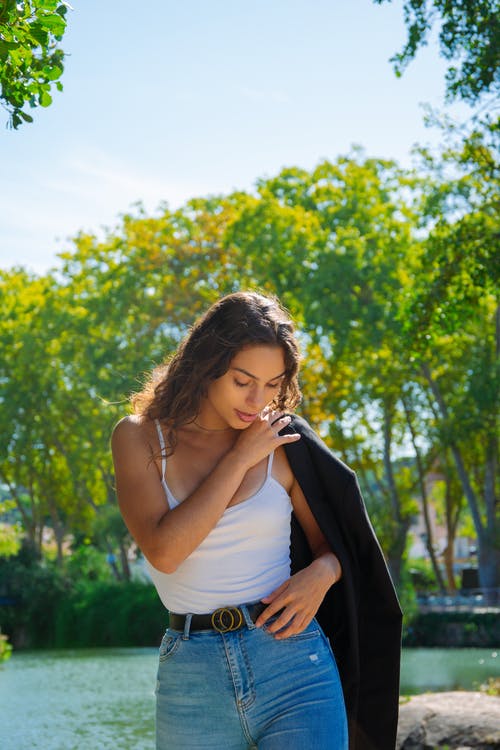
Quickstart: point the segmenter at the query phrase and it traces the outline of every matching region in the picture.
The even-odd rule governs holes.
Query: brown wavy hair
[[[160,419],[167,428],[167,440],[170,454],[176,445],[176,432],[178,428],[193,421],[199,412],[202,399],[206,396],[208,384],[226,373],[234,357],[242,348],[252,345],[282,346],[285,360],[285,373],[280,390],[273,403],[274,407],[281,410],[292,409],[300,402],[301,396],[298,381],[298,374],[300,357],[292,320],[276,298],[253,292],[238,292],[223,297],[211,306],[194,324],[174,354],[164,363],[153,370],[142,391],[133,395],[131,400],[134,412],[149,419]]]

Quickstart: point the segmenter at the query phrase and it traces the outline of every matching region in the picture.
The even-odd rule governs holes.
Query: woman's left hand
[[[340,566],[336,557],[332,552],[314,560],[310,565],[293,575],[269,595],[263,598],[262,602],[268,605],[258,618],[255,624],[259,627],[265,624],[267,620],[281,611],[280,615],[267,628],[268,632],[275,634],[276,639],[283,639],[301,632],[307,627],[316,614],[328,589],[340,577],[335,573],[336,565]]]

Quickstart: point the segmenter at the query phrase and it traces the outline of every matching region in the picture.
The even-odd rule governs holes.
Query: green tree
[[[404,16],[408,36],[404,49],[390,60],[394,63],[396,74],[401,75],[407,65],[415,56],[419,48],[427,43],[428,36],[435,25],[439,25],[439,38],[442,56],[450,62],[446,75],[447,94],[450,99],[459,98],[474,104],[482,94],[500,92],[500,4],[498,0],[430,0],[404,0]],[[392,0],[373,0],[378,4]]]
[[[498,431],[500,356],[500,308],[498,299],[500,235],[500,176],[497,159],[500,132],[494,124],[472,131],[466,140],[440,153],[436,159],[423,152],[431,178],[426,208],[429,225],[418,283],[406,311],[408,345],[415,363],[419,367],[435,411],[440,444],[451,456],[472,517],[478,541],[480,583],[483,588],[493,591],[499,586],[500,534],[498,471]]]
[[[66,30],[67,3],[56,0],[0,0],[0,101],[9,114],[8,124],[16,130],[22,122],[33,122],[33,117],[25,110],[25,105],[48,107],[52,102],[52,87],[62,90],[61,76],[64,68],[63,63],[64,53],[59,44]]]
[[[398,393],[404,378],[404,358],[396,353],[398,339],[397,300],[410,277],[412,240],[410,230],[411,203],[402,198],[406,190],[411,194],[413,176],[400,171],[394,163],[367,159],[357,150],[351,156],[339,158],[336,163],[322,162],[312,173],[296,169],[285,169],[277,177],[258,183],[258,196],[243,204],[239,218],[228,228],[227,241],[239,251],[245,274],[278,293],[300,321],[307,358],[304,370],[316,372],[316,378],[308,374],[306,412],[315,414],[315,423],[324,433],[330,430],[330,442],[358,471],[395,579],[399,578],[409,524],[416,507],[411,497],[414,482],[396,462],[395,444],[400,440],[401,424]]]
[[[256,194],[241,193],[192,200],[173,213],[166,206],[158,217],[147,217],[142,210],[123,217],[119,227],[101,240],[82,233],[62,256],[59,270],[38,279],[19,269],[3,273],[0,291],[6,318],[0,321],[0,429],[9,438],[0,449],[0,471],[32,540],[39,540],[46,525],[54,530],[61,556],[65,539],[91,539],[122,565],[117,574],[124,578],[131,541],[117,513],[108,441],[113,423],[127,411],[126,396],[141,386],[137,379],[171,352],[199,312],[220,295],[248,286],[278,293],[298,321],[303,352],[304,412],[333,448],[357,470],[378,532],[396,580],[404,563],[409,524],[416,511],[415,497],[425,494],[425,474],[436,460],[442,465],[457,445],[476,498],[481,528],[491,537],[487,519],[495,510],[480,488],[487,487],[490,499],[496,469],[492,430],[494,357],[494,246],[497,229],[497,191],[491,144],[474,135],[460,152],[426,159],[422,178],[387,161],[366,159],[360,151],[320,165],[311,172],[291,168],[258,183]],[[458,517],[450,513],[450,536]],[[448,411],[445,416],[436,389]],[[456,457],[453,472],[461,473]]]
[[[78,235],[70,252],[62,254],[62,266],[56,273],[37,278],[18,268],[1,274],[0,292],[4,317],[0,321],[0,428],[6,438],[0,449],[0,477],[15,502],[25,530],[34,548],[41,553],[44,530],[50,526],[56,541],[58,561],[62,563],[64,544],[74,535],[94,537],[101,548],[121,562],[121,577],[127,577],[127,548],[131,541],[116,508],[109,438],[114,423],[129,410],[125,398],[140,387],[140,375],[162,361],[183,334],[195,315],[217,296],[227,282],[226,264],[220,242],[220,201],[191,201],[183,210],[152,219],[141,214],[124,216],[121,229],[99,242],[90,235]]]
[[[85,502],[85,490],[95,477],[92,461],[88,462],[91,444],[78,439],[77,420],[77,383],[72,382],[64,366],[61,349],[65,334],[65,320],[61,313],[61,296],[53,275],[37,278],[20,269],[13,269],[0,274],[0,295],[4,316],[0,320],[0,428],[3,438],[0,448],[0,479],[14,502],[32,547],[41,555],[44,528],[52,527],[57,547],[58,558],[61,563],[63,542],[70,528],[88,525],[89,510]],[[93,493],[96,503],[101,490],[94,483]],[[86,483],[78,482],[84,475]]]

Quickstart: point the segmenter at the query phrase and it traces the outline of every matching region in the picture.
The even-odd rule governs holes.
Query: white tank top
[[[170,611],[178,613],[209,613],[220,607],[231,606],[258,601],[282,584],[290,575],[290,527],[292,507],[290,497],[284,488],[272,475],[273,454],[269,455],[266,478],[260,489],[247,499],[226,509],[216,525],[196,549],[180,564],[175,572],[167,574],[158,570],[148,562],[151,578],[165,607]],[[179,503],[168,487],[165,477],[166,464],[164,439],[158,420],[156,424],[162,451],[162,475],[161,480],[169,507],[173,510]]]

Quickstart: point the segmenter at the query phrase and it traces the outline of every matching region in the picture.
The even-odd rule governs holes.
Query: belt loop
[[[186,614],[184,626],[184,629],[182,637],[183,640],[189,640],[189,636],[192,617],[192,614],[188,613],[190,614]]]
[[[250,615],[249,610],[247,605],[240,605],[240,609],[243,615],[245,622],[246,625],[249,630],[255,629],[255,625]]]

